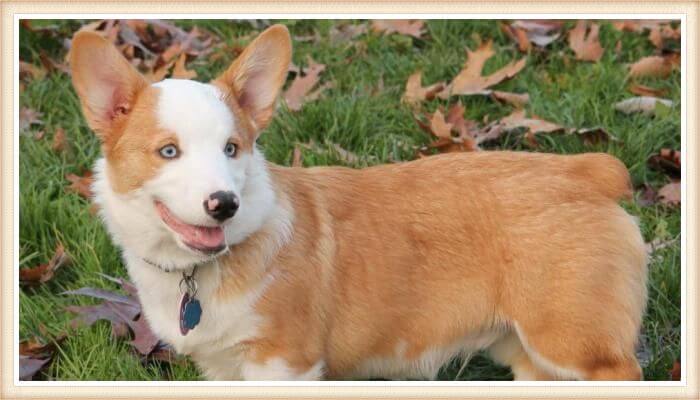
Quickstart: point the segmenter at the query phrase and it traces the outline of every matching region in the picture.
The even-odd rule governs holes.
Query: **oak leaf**
[[[587,21],[579,20],[574,28],[569,33],[569,45],[574,52],[577,60],[588,61],[599,61],[602,57],[604,50],[599,41],[599,28],[598,24],[592,23],[589,30]]]

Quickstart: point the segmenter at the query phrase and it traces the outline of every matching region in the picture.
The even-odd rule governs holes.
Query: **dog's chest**
[[[158,338],[173,346],[178,353],[189,355],[196,361],[209,379],[240,379],[240,365],[242,361],[242,341],[254,338],[263,319],[254,311],[254,305],[263,287],[254,288],[248,293],[232,300],[224,301],[218,300],[215,294],[218,283],[217,271],[213,268],[208,269],[200,268],[195,276],[198,286],[196,298],[200,301],[202,312],[199,324],[185,335],[180,332],[180,303],[182,296],[180,288],[181,273],[163,273],[139,260],[135,265],[129,262],[129,273],[137,287],[143,310],[151,328]]]

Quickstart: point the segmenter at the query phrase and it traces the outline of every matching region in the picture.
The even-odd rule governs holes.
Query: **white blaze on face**
[[[188,80],[167,79],[154,85],[159,91],[157,114],[160,126],[176,135],[179,157],[172,159],[162,166],[155,178],[146,183],[145,190],[163,202],[177,217],[190,224],[211,226],[214,222],[204,210],[203,203],[212,193],[219,191],[233,191],[239,198],[244,184],[248,157],[229,158],[224,152],[225,145],[238,134],[233,114],[222,99],[222,95],[216,86]]]

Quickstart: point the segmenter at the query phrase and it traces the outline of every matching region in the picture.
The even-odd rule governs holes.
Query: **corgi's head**
[[[73,83],[89,125],[101,140],[103,155],[97,166],[96,197],[109,229],[120,245],[139,256],[175,268],[184,268],[219,253],[260,227],[265,211],[275,199],[268,181],[263,159],[255,147],[256,138],[271,120],[278,95],[285,81],[291,57],[291,40],[285,26],[275,25],[259,35],[230,66],[225,72],[212,82],[204,83],[189,80],[169,79],[151,84],[108,42],[96,33],[77,33],[73,39],[70,57]]]

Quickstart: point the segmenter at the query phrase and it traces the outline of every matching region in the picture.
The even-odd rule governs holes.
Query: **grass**
[[[400,101],[408,75],[420,69],[426,84],[453,78],[461,68],[465,58],[464,46],[474,47],[480,38],[492,38],[497,53],[486,65],[486,74],[521,56],[511,41],[499,30],[497,21],[428,21],[426,40],[414,40],[400,36],[363,35],[350,42],[332,44],[328,32],[337,21],[285,21],[294,35],[322,34],[319,44],[295,41],[294,63],[305,66],[308,56],[328,66],[322,77],[336,83],[320,100],[307,104],[296,114],[281,107],[276,118],[259,141],[269,161],[289,166],[294,145],[310,141],[336,143],[359,156],[359,160],[349,165],[333,152],[304,150],[304,166],[343,164],[356,167],[414,158],[414,146],[424,145],[430,140],[414,121],[412,111]],[[31,134],[20,137],[20,268],[47,262],[59,240],[74,258],[73,264],[58,271],[56,278],[35,289],[20,289],[20,338],[41,335],[44,328],[51,337],[67,330],[72,315],[63,309],[70,304],[92,304],[89,299],[59,295],[62,291],[87,286],[117,289],[97,273],[126,277],[119,255],[101,224],[88,210],[88,202],[65,190],[67,173],[80,174],[90,168],[99,154],[99,143],[86,125],[67,75],[53,74],[42,80],[29,82],[20,96],[20,104],[43,112],[45,139],[35,140]],[[622,141],[585,146],[579,137],[554,134],[539,136],[539,151],[570,154],[588,151],[604,151],[619,157],[629,168],[635,184],[649,183],[658,188],[667,178],[647,167],[646,159],[663,147],[680,149],[680,72],[665,79],[646,79],[642,83],[666,88],[674,105],[670,112],[658,117],[619,114],[613,110],[613,104],[632,95],[627,92],[626,64],[653,53],[653,47],[643,35],[617,32],[609,23],[602,23],[600,38],[606,53],[598,64],[575,61],[563,38],[552,44],[547,52],[528,54],[527,67],[513,79],[498,86],[502,90],[529,93],[531,101],[527,109],[541,118],[574,128],[603,127]],[[193,364],[175,365],[141,362],[126,341],[111,339],[109,324],[100,321],[92,327],[72,331],[41,378],[52,380],[200,380],[201,376]],[[646,380],[667,380],[673,361],[680,358],[680,239],[656,254],[650,266],[649,301],[642,332],[644,373]],[[624,206],[640,219],[645,239],[680,238],[680,210],[656,205],[645,207],[630,203]],[[458,359],[441,370],[439,378],[449,380],[512,379],[510,371],[477,354],[464,369]],[[59,40],[22,29],[20,36],[20,59],[38,64],[41,51],[58,58],[64,56]],[[197,25],[210,30],[229,43],[240,43],[239,37],[253,30],[247,22],[215,21],[178,21],[182,27]],[[483,96],[462,97],[469,118],[480,120],[487,114],[492,121],[513,111]],[[196,61],[192,64],[202,80],[213,78],[231,61],[233,55],[214,62]],[[65,129],[70,145],[68,150],[59,154],[51,149],[51,135],[58,126]],[[528,150],[515,135],[509,135],[489,148]],[[84,23],[79,21],[46,21],[68,37]],[[429,112],[449,102],[436,99],[423,105]],[[613,51],[617,42],[621,40],[621,52]]]

